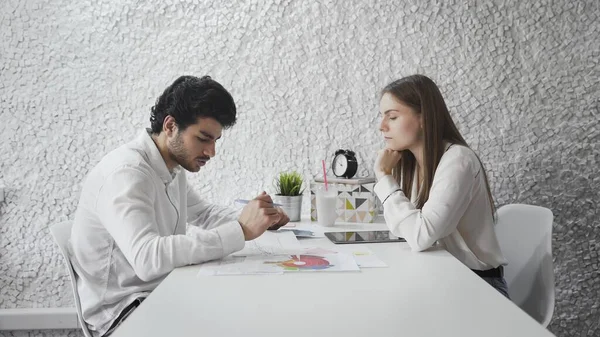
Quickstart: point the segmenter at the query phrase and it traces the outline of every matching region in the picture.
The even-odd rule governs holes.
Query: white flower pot
[[[295,222],[300,221],[301,215],[302,195],[296,196],[290,196],[274,195],[273,198],[274,203],[282,204],[281,208],[283,209],[290,219],[290,222]]]

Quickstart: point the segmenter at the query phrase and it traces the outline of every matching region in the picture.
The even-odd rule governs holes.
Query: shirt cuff
[[[241,225],[236,221],[232,221],[215,228],[215,230],[218,234],[220,238],[223,251],[223,256],[226,256],[232,253],[240,250],[244,248],[245,244],[245,240]]]
[[[374,187],[374,191],[382,203],[383,204],[387,199],[390,195],[397,191],[401,190],[399,185],[392,175],[386,175],[379,180]]]

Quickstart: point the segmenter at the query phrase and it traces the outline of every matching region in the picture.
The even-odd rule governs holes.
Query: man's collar
[[[152,168],[159,176],[164,183],[167,184],[171,182],[179,172],[181,170],[179,166],[175,167],[172,171],[169,171],[163,158],[157,146],[152,138],[150,129],[144,129],[140,134],[138,138],[142,146],[142,149],[148,159],[148,162]]]

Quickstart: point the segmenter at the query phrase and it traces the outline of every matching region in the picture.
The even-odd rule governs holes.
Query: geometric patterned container
[[[374,192],[374,187],[375,183],[355,184],[329,183],[337,188],[338,194],[338,198],[336,204],[337,217],[336,221],[343,222],[372,223],[377,213],[377,205],[376,196]],[[318,216],[316,208],[316,198],[315,191],[325,184],[318,182],[312,182],[310,185],[311,207],[311,220],[316,222]]]

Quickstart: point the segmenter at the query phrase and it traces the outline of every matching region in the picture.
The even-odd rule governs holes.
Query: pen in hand
[[[247,204],[252,200],[240,199],[237,199],[233,202],[237,203],[242,204]],[[273,203],[272,205],[276,207],[280,207],[282,206],[281,204]]]

